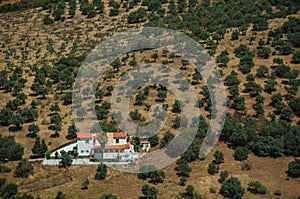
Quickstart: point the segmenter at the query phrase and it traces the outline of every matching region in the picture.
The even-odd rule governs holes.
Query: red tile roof
[[[81,139],[79,138],[84,139],[92,139],[93,138],[93,134],[91,133],[77,133],[77,138]],[[99,137],[101,135],[97,134],[96,133],[96,137]]]
[[[125,132],[114,132],[113,134],[113,138],[126,138],[127,137]]]
[[[92,134],[90,133],[77,133],[77,138],[88,139],[92,139]]]
[[[128,144],[124,144],[120,145],[107,145],[106,144],[105,149],[126,149],[124,148],[129,149],[130,147],[130,145]],[[95,145],[97,146],[93,146],[94,149],[100,149],[100,145]]]

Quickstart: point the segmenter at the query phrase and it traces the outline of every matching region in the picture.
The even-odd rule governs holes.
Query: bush
[[[8,167],[3,165],[2,167],[2,171],[5,173],[10,173],[12,171],[11,168]]]
[[[260,182],[256,181],[251,181],[253,182],[249,182],[248,185],[248,191],[252,192],[254,194],[266,194],[267,190],[265,186],[263,186]]]
[[[160,143],[161,148],[165,147],[175,136],[169,131],[167,131],[163,136],[162,140],[161,141],[161,145]]]
[[[242,161],[242,160],[246,160],[248,157],[249,151],[247,147],[238,147],[235,149],[234,156],[235,160]]]
[[[213,161],[217,164],[225,163],[224,162],[224,156],[222,152],[220,151],[216,151],[214,154],[215,160]]]
[[[251,162],[247,160],[248,161],[243,161],[241,165],[242,170],[251,170],[252,168],[252,162]]]
[[[71,166],[72,165],[72,161],[73,161],[71,156],[67,153],[63,151],[62,153],[61,151],[61,161],[59,163],[59,167],[61,167],[66,168]]]
[[[153,199],[157,197],[158,191],[155,187],[151,186],[148,185],[148,184],[144,184],[146,185],[143,185],[141,190],[143,195],[147,198],[152,199],[153,197]]]
[[[13,136],[9,136],[3,137],[0,133],[0,161],[4,161],[5,159],[12,160],[20,160],[22,157],[24,153],[24,150],[22,146],[16,143],[14,138]]]
[[[82,186],[81,189],[84,190],[88,189],[89,184],[89,180],[87,179],[82,182]]]
[[[211,185],[209,190],[211,194],[212,193],[216,193],[217,192],[217,188],[213,185]]]
[[[180,183],[179,184],[180,186],[184,186],[187,180],[187,177],[183,176],[180,178]]]
[[[295,160],[289,163],[288,166],[288,170],[287,172],[290,177],[296,178],[300,177],[300,161],[299,159],[295,159]]]
[[[259,136],[255,141],[250,143],[251,149],[255,155],[262,157],[266,157],[269,156],[274,158],[279,157],[280,157],[283,151],[283,143],[281,139],[274,138],[270,136]]]
[[[16,196],[18,192],[18,186],[14,183],[9,183],[3,188],[2,193],[2,197],[5,199],[10,199],[15,197],[13,196]]]
[[[20,160],[17,167],[15,171],[15,177],[19,177],[26,178],[30,175],[33,174],[33,168],[30,162],[26,159],[21,159],[23,160]]]
[[[220,174],[220,178],[218,180],[221,184],[229,175],[228,171],[226,170],[222,171]]]
[[[101,164],[98,165],[97,170],[95,175],[95,179],[98,180],[104,180],[107,174],[107,167],[106,165],[101,163]]]
[[[240,181],[235,177],[231,177],[227,179],[226,179],[222,184],[220,192],[224,197],[237,199],[241,199],[244,194],[244,189],[241,185]]]
[[[59,191],[58,191],[55,199],[65,199],[66,198],[64,193],[63,195],[63,192]]]
[[[277,196],[281,196],[282,192],[280,189],[276,189],[273,194]]]
[[[212,175],[213,175],[219,171],[219,165],[214,162],[211,162],[208,166],[208,173]]]
[[[118,198],[114,195],[110,194],[105,194],[101,196],[100,199],[116,199]]]
[[[190,172],[193,170],[189,167],[189,166],[186,160],[179,160],[178,159],[177,164],[176,170],[178,171],[178,175],[181,176],[183,176],[188,177]]]

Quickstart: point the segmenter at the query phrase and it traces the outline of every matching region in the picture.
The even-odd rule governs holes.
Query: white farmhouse
[[[127,141],[127,134],[124,132],[106,132],[106,144],[101,147],[100,141],[99,143],[100,134],[94,133],[95,134],[89,133],[78,133],[77,136],[77,145],[76,145],[79,158],[80,157],[91,157],[97,160],[125,160],[132,159],[133,157],[137,158],[134,154],[134,146]]]

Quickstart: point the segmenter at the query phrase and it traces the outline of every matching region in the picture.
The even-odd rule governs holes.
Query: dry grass
[[[28,52],[28,59],[23,67],[25,71],[31,65],[37,63],[39,67],[43,65],[40,61],[44,60],[49,66],[51,61],[58,59],[58,55],[47,50],[48,40],[53,40],[55,52],[60,51],[61,45],[67,40],[65,49],[61,56],[68,56],[74,42],[78,44],[78,56],[83,52],[87,52],[96,44],[106,37],[133,26],[124,24],[123,18],[125,13],[113,18],[108,17],[109,10],[107,7],[105,16],[98,16],[92,20],[80,15],[78,9],[74,19],[47,26],[43,25],[43,16],[47,12],[34,9],[23,12],[0,14],[0,24],[2,24],[0,32],[0,41],[12,41],[5,43],[5,47],[0,50],[0,69],[4,69],[6,65],[5,61],[10,61],[16,65],[21,65],[22,56],[21,47],[25,48]],[[38,162],[33,163],[35,174],[27,179],[14,179],[12,173],[6,174],[1,173],[1,177],[7,177],[8,181],[16,182],[19,186],[21,193],[28,193],[39,195],[43,198],[54,198],[58,191],[62,191],[70,198],[98,198],[104,193],[113,193],[120,198],[138,198],[141,194],[141,186],[147,182],[137,178],[135,174],[123,173],[110,169],[106,181],[94,181],[96,166],[72,166],[66,170],[51,166],[43,166]],[[264,196],[257,196],[247,192],[244,198],[277,198],[272,194],[277,188],[282,190],[282,198],[294,198],[300,194],[299,179],[285,180],[288,162],[294,158],[284,157],[275,159],[255,157],[251,154],[249,158],[253,165],[253,169],[249,171],[242,171],[240,162],[233,160],[233,151],[222,143],[218,143],[205,161],[197,161],[191,164],[193,171],[186,184],[192,184],[198,193],[209,198],[223,198],[217,194],[210,193],[209,189],[213,184],[219,191],[218,175],[210,176],[207,172],[207,166],[213,158],[212,153],[216,150],[221,150],[225,156],[225,163],[221,165],[221,170],[228,170],[231,176],[237,176],[245,188],[249,181],[258,180],[268,188],[268,194]],[[66,142],[67,129],[73,119],[70,113],[71,106],[63,106],[61,100],[58,101],[61,109],[59,113],[63,118],[62,130],[59,138],[54,139],[49,137],[53,132],[49,130],[47,125],[41,125],[43,119],[50,120],[50,106],[56,101],[54,98],[55,90],[48,95],[46,100],[42,100],[38,108],[39,117],[36,122],[41,129],[39,136],[46,141],[50,149],[57,147]],[[241,36],[239,41],[231,41],[231,29],[225,36],[218,47],[216,55],[225,49],[230,53],[230,61],[227,67],[222,69],[226,77],[233,69],[238,73],[238,78],[242,81],[239,91],[243,90],[243,84],[246,76],[241,74],[237,69],[239,59],[234,56],[233,50],[241,44],[248,44],[247,40],[251,35],[251,26],[245,36]],[[174,198],[186,188],[178,185],[179,179],[174,170],[175,163],[164,169],[166,173],[165,183],[157,185],[159,192],[159,198]],[[30,156],[34,140],[26,137],[28,124],[23,124],[23,131],[9,132],[8,128],[0,127],[0,131],[5,135],[11,134],[15,136],[17,142],[21,143],[25,148],[25,158]],[[252,70],[253,75],[260,65],[271,66],[273,58],[278,57],[294,69],[299,69],[299,66],[290,63],[291,56],[284,56],[276,55],[266,60],[255,57],[255,66]],[[170,111],[176,97],[169,92],[166,102],[169,106],[168,119],[162,132],[169,130],[176,132],[170,127],[175,116]],[[152,60],[151,55],[153,51],[146,51],[141,53],[137,51],[135,55],[139,63],[143,63],[144,59]],[[35,77],[26,72],[24,76],[28,81],[22,91],[27,94],[31,93],[30,87]],[[267,38],[267,31],[260,31],[256,36],[252,46],[248,46],[252,51],[256,51],[257,44],[260,38]],[[254,115],[252,107],[254,100],[247,95],[241,92],[245,98],[247,114]],[[0,107],[4,107],[8,101],[12,99],[11,93],[0,92]],[[122,73],[130,68],[127,64],[121,70],[114,79],[108,82],[102,82],[103,87],[110,85],[114,85]],[[274,29],[282,25],[288,19],[275,19],[269,21],[270,29]],[[269,105],[270,101],[270,94],[263,93],[262,95],[265,99],[265,115],[274,110]],[[147,114],[143,106],[133,106],[134,99],[130,105],[131,110],[138,109],[147,119]],[[80,190],[82,181],[87,177],[90,181],[89,189],[84,191]],[[156,91],[151,91],[149,97],[145,103],[155,104]],[[190,80],[194,71],[191,66],[185,71],[180,71]],[[16,55],[6,58],[3,51],[16,48]],[[176,59],[170,66],[178,70],[180,66],[180,59]],[[278,84],[276,92],[285,93],[282,84]],[[29,96],[28,100],[23,107],[29,107],[31,100],[36,97]],[[6,165],[14,170],[17,163],[13,162]],[[265,79],[256,79],[256,82],[263,86]],[[198,94],[201,90],[201,84],[194,87]],[[201,114],[205,115],[208,113],[201,108]],[[156,61],[160,63],[164,58],[159,57]],[[20,40],[23,34],[27,40]],[[35,57],[40,48],[39,57]],[[108,96],[103,100],[110,101]],[[25,47],[28,39],[29,46]],[[204,97],[199,94],[199,98]]]

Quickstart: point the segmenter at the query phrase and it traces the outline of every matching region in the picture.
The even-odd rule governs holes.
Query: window
[[[119,143],[119,139],[116,139],[116,143],[118,144]]]
[[[86,141],[87,145],[89,142],[88,138]]]

